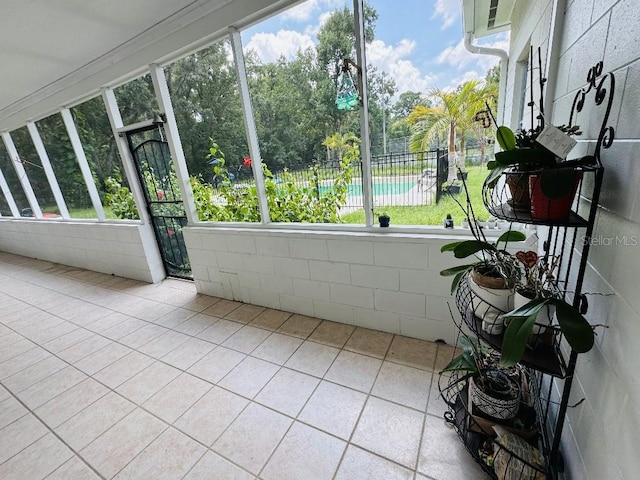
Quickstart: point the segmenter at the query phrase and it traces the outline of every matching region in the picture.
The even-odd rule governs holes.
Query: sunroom
[[[518,456],[509,452],[510,478],[465,439],[471,421],[456,424],[445,412],[461,412],[458,398],[440,394],[451,376],[439,374],[461,345],[464,310],[441,271],[459,263],[442,246],[473,238],[473,223],[454,210],[455,228],[445,228],[440,210],[434,226],[399,215],[400,208],[429,211],[440,196],[452,196],[441,183],[457,183],[446,141],[421,148],[396,147],[385,74],[369,67],[372,9],[380,9],[380,21],[398,15],[382,3],[279,0],[116,1],[98,5],[80,1],[26,2],[10,0],[3,6],[0,105],[0,295],[5,307],[0,315],[0,478],[83,478],[358,479],[537,478]],[[552,478],[636,478],[640,463],[631,450],[640,419],[638,382],[634,380],[640,307],[636,288],[640,213],[637,158],[639,8],[634,1],[560,0],[463,0],[454,10],[463,21],[457,49],[499,59],[498,100],[485,115],[514,129],[535,127],[533,111],[555,126],[573,123],[578,92],[591,95],[576,114],[581,131],[574,152],[599,158],[601,170],[585,169],[572,208],[585,223],[509,222],[498,215],[481,225],[490,243],[512,228],[527,238],[517,250],[558,251],[571,283],[564,291],[594,328],[595,346],[580,356],[559,340],[561,374],[532,376],[545,418],[536,418],[537,429],[552,432],[534,443],[540,457],[537,473]],[[250,32],[263,23],[321,9],[330,6],[347,43],[342,51],[298,50],[295,59],[261,63],[247,46]],[[486,169],[483,155],[492,155],[495,125],[483,137],[480,166],[463,162],[455,167],[479,173],[478,202]],[[357,96],[356,103],[341,111],[335,104],[338,86]],[[430,17],[448,2],[425,2],[418,14]],[[315,56],[323,53],[330,68],[311,71]],[[329,97],[334,110],[307,115]],[[380,227],[377,215],[391,211],[391,227]],[[489,438],[495,456],[512,450]],[[501,49],[484,38],[500,32]]]

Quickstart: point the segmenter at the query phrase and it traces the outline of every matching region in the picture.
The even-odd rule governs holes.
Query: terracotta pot
[[[576,171],[574,176],[573,185],[569,192],[561,198],[554,199],[549,197],[542,191],[541,184],[541,174],[531,174],[529,178],[529,187],[531,199],[531,217],[536,220],[554,220],[558,221],[562,220],[566,220],[569,216],[576,192],[582,176],[582,172]]]
[[[511,194],[511,201],[509,202],[512,208],[517,211],[529,211],[531,208],[531,200],[529,190],[529,174],[525,172],[505,172],[505,181]]]

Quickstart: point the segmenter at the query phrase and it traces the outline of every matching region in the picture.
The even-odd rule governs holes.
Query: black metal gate
[[[167,275],[181,278],[192,279],[191,268],[183,235],[183,228],[188,224],[183,202],[167,142],[165,140],[162,124],[157,124],[126,132],[128,143],[146,201],[147,209],[151,218],[157,242],[160,250]]]
[[[440,150],[438,150],[437,166],[436,181],[436,203],[439,203],[443,193],[443,185],[448,179],[449,170],[448,153],[440,153]]]

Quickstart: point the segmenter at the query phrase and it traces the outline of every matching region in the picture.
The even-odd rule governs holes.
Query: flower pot
[[[544,171],[541,173],[531,174],[529,178],[529,183],[531,199],[531,217],[536,220],[553,220],[557,221],[566,220],[569,216],[576,192],[580,181],[582,177],[582,173],[578,171],[572,171],[568,177],[563,181],[560,189],[555,188],[558,184],[556,180],[552,178],[555,171],[559,171],[564,169]],[[550,195],[550,188],[544,188],[545,176],[554,181],[553,190],[565,193]],[[566,177],[566,172],[564,172],[562,177]]]
[[[380,215],[378,218],[380,227],[389,227],[390,223],[390,217],[386,215]]]
[[[544,305],[544,307],[538,312],[532,332],[535,335],[543,334],[547,331],[546,327],[551,325],[555,312],[555,306],[551,305]],[[533,292],[529,292],[525,290],[516,290],[513,298],[514,308],[515,309],[525,305],[535,298],[535,294]]]
[[[495,309],[491,309],[485,312],[484,316],[482,316],[482,323],[481,327],[483,331],[490,335],[499,335],[503,333],[504,329],[504,321],[499,311]]]
[[[503,420],[507,420],[515,417],[518,413],[521,400],[521,395],[520,386],[509,377],[503,373],[497,370],[490,370],[486,372],[486,377],[488,385],[482,387],[471,377],[469,381],[472,403],[482,412],[492,418]]]
[[[511,196],[509,203],[514,211],[530,211],[531,207],[531,200],[529,190],[529,174],[525,172],[505,172],[505,181],[509,189]]]
[[[469,280],[469,286],[476,297],[485,302],[490,306],[498,310],[502,313],[511,310],[513,290],[509,289],[504,278],[488,276],[481,273],[475,268],[471,270]]]

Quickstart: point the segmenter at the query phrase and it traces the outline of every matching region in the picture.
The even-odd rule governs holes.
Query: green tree
[[[229,60],[229,47],[227,42],[220,42],[192,54],[166,67],[165,74],[172,100],[184,153],[189,172],[193,175],[204,175],[209,180],[213,172],[206,155],[209,150],[210,137],[215,136],[222,148],[227,154],[227,161],[230,168],[237,169],[242,163],[242,158],[248,154],[242,109],[233,62]]]
[[[448,141],[449,165],[448,181],[454,181],[456,177],[456,167],[458,163],[456,148],[456,139],[458,134],[463,134],[470,129],[476,112],[482,109],[484,105],[484,100],[479,81],[469,81],[461,85],[453,92],[446,91],[436,88],[431,91],[429,95],[433,102],[433,107],[418,106],[414,108],[408,118],[412,133],[410,141],[410,147],[412,151],[419,151],[428,150],[432,142],[436,139],[446,135]]]
[[[397,91],[395,81],[384,71],[380,72],[375,68],[370,68],[368,77],[369,83],[368,91],[369,95],[370,133],[372,149],[372,154],[386,154],[386,143],[389,136],[387,131],[389,127],[389,113],[391,109],[391,99]]]
[[[355,47],[356,43],[353,14],[346,6],[341,9],[336,9],[322,26],[317,36],[318,44],[316,48],[317,56],[318,71],[322,73],[317,87],[320,98],[321,97],[317,112],[322,120],[327,126],[326,134],[337,131],[359,131],[357,111],[338,111],[335,106],[335,98],[344,58],[349,58],[355,61]],[[375,25],[378,15],[374,8],[365,3],[363,15],[365,27],[364,32],[365,42],[369,43],[374,39],[375,31]]]

